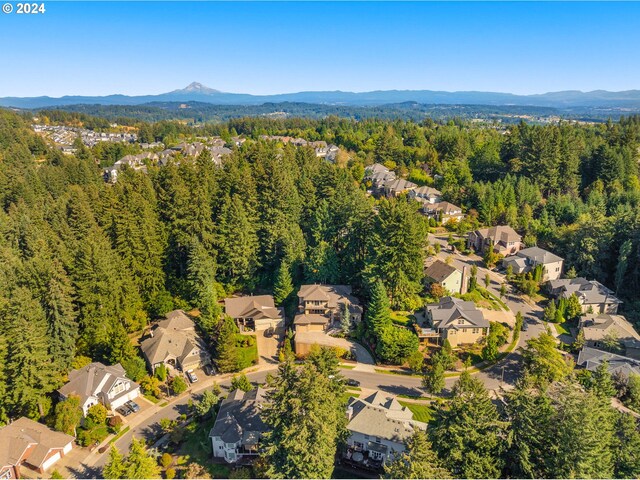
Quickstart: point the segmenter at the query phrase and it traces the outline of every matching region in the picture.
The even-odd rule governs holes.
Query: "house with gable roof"
[[[283,307],[275,307],[274,299],[272,295],[260,295],[254,296],[247,296],[226,298],[224,301],[225,309],[225,313],[236,321],[241,332],[247,332],[264,331],[270,329],[282,331],[284,328],[285,316]]]
[[[73,370],[68,375],[69,381],[58,390],[61,399],[65,399],[72,395],[80,397],[80,405],[85,416],[91,407],[99,403],[103,404],[108,409],[113,410],[140,396],[140,386],[127,377],[124,368],[119,364],[108,366],[98,362],[94,362],[79,369]]]
[[[548,286],[549,294],[555,298],[568,298],[575,294],[581,304],[583,313],[589,312],[615,314],[618,310],[618,306],[623,302],[615,296],[614,292],[596,280],[587,280],[584,276],[571,279],[557,279],[549,281]]]
[[[527,273],[533,270],[539,265],[544,268],[542,282],[559,279],[562,275],[564,259],[546,250],[536,246],[528,248],[518,251],[515,255],[504,259],[502,263],[504,268],[511,266],[513,274],[518,274]]]
[[[426,430],[428,424],[413,420],[413,413],[406,407],[401,405],[394,397],[380,391],[377,391],[365,398],[350,397],[347,408],[348,430],[347,448],[344,457],[347,461],[375,469],[392,459],[394,455],[401,453],[405,450],[405,441],[414,433],[414,429]]]
[[[170,368],[177,368],[185,371],[189,369],[202,367],[211,363],[211,358],[208,352],[206,343],[197,333],[194,321],[182,310],[176,310],[166,314],[166,318],[158,322],[151,331],[151,337],[144,340],[141,344],[141,349],[152,373],[161,363]]]
[[[52,467],[62,458],[71,451],[73,447],[74,437],[50,429],[46,426],[25,417],[22,417],[0,429],[0,479],[15,479],[20,478],[20,469],[23,465],[42,474]]]
[[[342,285],[331,285],[314,284],[310,285],[302,285],[298,293],[299,304],[298,313],[294,320],[295,332],[314,331],[325,331],[332,326],[338,324],[345,308],[349,309],[350,318],[353,323],[357,323],[361,320],[363,311],[358,299],[352,295],[352,290],[350,286]]]
[[[266,399],[266,391],[259,387],[248,392],[237,389],[231,392],[221,403],[214,425],[209,433],[214,457],[223,459],[229,463],[235,463],[241,460],[257,456],[260,452],[260,439],[269,430],[260,416]]]
[[[470,233],[468,239],[468,247],[473,249],[482,254],[490,247],[493,251],[506,257],[515,254],[524,247],[522,242],[522,238],[514,229],[507,225],[503,225],[480,229]]]
[[[457,298],[448,296],[443,298],[437,303],[425,305],[424,320],[416,326],[418,335],[421,340],[436,339],[443,343],[446,338],[453,347],[464,344],[472,344],[477,342],[488,335],[490,325],[482,311],[478,309],[474,303]]]

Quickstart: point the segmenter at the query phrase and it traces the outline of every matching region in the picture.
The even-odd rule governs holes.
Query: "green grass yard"
[[[415,420],[427,423],[433,418],[433,410],[431,406],[427,404],[420,404],[399,400],[400,404],[407,407],[413,414]]]
[[[208,435],[215,422],[215,417],[202,422],[193,422],[185,427],[186,431],[185,440],[181,445],[176,453],[182,457],[181,459],[184,465],[194,462],[199,464],[204,467],[213,478],[229,478],[230,469],[227,465],[216,464],[211,461],[212,453],[212,447]]]
[[[570,323],[566,322],[560,324],[554,323],[553,325],[556,331],[559,335],[567,335],[571,336],[571,333],[569,329],[570,327]]]
[[[407,326],[414,322],[415,318],[411,312],[405,311],[395,311],[391,313],[391,318],[394,323],[403,326]]]

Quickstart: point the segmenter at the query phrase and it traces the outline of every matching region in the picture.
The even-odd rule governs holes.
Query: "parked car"
[[[347,379],[346,384],[349,386],[354,387],[358,387],[360,386],[360,382],[354,379]]]
[[[186,374],[188,378],[191,383],[194,383],[198,381],[198,378],[194,371],[191,369],[186,372]]]
[[[203,371],[207,376],[211,376],[216,374],[214,367],[213,367],[210,365],[206,365],[203,367]]]
[[[134,412],[134,413],[139,411],[140,409],[139,405],[136,402],[132,401],[127,401],[125,404],[128,408]]]
[[[527,331],[528,329],[528,320],[525,318],[522,323],[522,327],[521,330],[523,331]]]
[[[124,417],[126,417],[132,413],[133,413],[133,411],[125,405],[122,406],[117,408],[116,411],[118,413]]]

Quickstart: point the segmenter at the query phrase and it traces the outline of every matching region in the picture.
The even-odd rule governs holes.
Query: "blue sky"
[[[471,2],[411,2],[252,3],[248,2],[48,2],[45,15],[0,14],[0,96],[154,94],[181,88],[194,81],[228,92],[266,94],[313,90],[366,91],[380,89],[480,90],[524,94],[563,90],[619,90],[640,89],[640,3]]]

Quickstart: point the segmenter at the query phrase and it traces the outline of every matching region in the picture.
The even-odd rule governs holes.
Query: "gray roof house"
[[[397,179],[395,180],[386,182],[384,185],[384,191],[386,196],[391,197],[396,197],[404,193],[408,192],[418,187],[418,185],[410,181],[403,179]]]
[[[640,375],[640,360],[627,357],[585,346],[583,347],[578,356],[577,365],[582,367],[590,371],[595,371],[602,362],[608,362],[608,371],[613,375],[620,375],[627,377],[631,374]]]
[[[298,309],[299,313],[295,316],[294,325],[321,324],[328,328],[333,322],[337,322],[340,320],[343,308],[348,307],[352,322],[360,322],[363,311],[359,301],[352,293],[351,287],[346,285],[337,285],[309,284],[307,285],[302,285],[298,293],[299,305]]]
[[[426,186],[421,186],[414,189],[409,192],[409,197],[416,199],[422,199],[431,204],[437,203],[441,201],[442,193],[438,190],[432,187]]]
[[[591,314],[581,317],[579,324],[579,328],[584,335],[585,343],[588,346],[598,348],[603,347],[603,340],[608,337],[616,338],[624,348],[627,356],[635,358],[640,355],[640,336],[631,323],[622,315],[618,315],[601,313],[602,314]]]
[[[462,212],[462,208],[449,202],[443,201],[442,202],[432,203],[423,203],[422,209],[427,217],[436,219],[444,223],[446,223],[451,220],[458,221],[462,220],[465,216]]]
[[[550,281],[548,285],[548,289],[551,295],[556,298],[568,298],[574,294],[577,296],[582,306],[583,313],[587,313],[590,309],[594,313],[606,313],[613,314],[617,313],[618,307],[622,302],[615,296],[613,291],[609,289],[599,282],[595,280],[588,280],[582,277],[578,277],[571,279],[558,279]]]
[[[266,391],[260,387],[247,392],[238,389],[231,392],[221,403],[215,423],[209,434],[211,440],[214,457],[222,458],[229,463],[234,463],[245,457],[254,457],[259,454],[259,445],[261,437],[268,430],[261,418],[261,414],[265,401]]]
[[[196,331],[195,324],[182,310],[176,310],[166,314],[166,319],[160,321],[151,332],[151,337],[144,340],[141,344],[142,353],[152,371],[161,363],[171,368],[179,368],[183,370],[200,367],[211,363],[211,358],[207,350],[206,344]]]
[[[414,429],[426,430],[428,424],[413,420],[413,414],[408,408],[403,406],[393,397],[381,391],[377,391],[365,398],[359,398],[351,397],[348,402],[347,413],[349,436],[347,442],[347,449],[344,456],[348,461],[371,468],[379,468],[386,462],[393,459],[394,454],[403,452],[405,448],[404,442],[414,433]]]
[[[508,257],[503,260],[503,268],[511,266],[513,273],[518,274],[527,273],[533,270],[540,264],[544,267],[542,282],[559,279],[562,274],[564,260],[560,257],[548,251],[536,246],[524,249],[517,252],[514,256]]]
[[[92,406],[100,403],[109,409],[114,410],[128,401],[135,399],[140,395],[140,386],[127,377],[124,369],[119,363],[109,367],[97,361],[84,367],[69,372],[69,381],[57,391],[63,400],[72,395],[80,396],[80,405],[85,416]]]
[[[488,334],[490,324],[480,309],[472,302],[449,296],[440,299],[439,303],[425,305],[425,325],[420,325],[418,334],[420,338],[438,337],[443,341],[447,338],[453,347],[463,344],[473,344]]]

